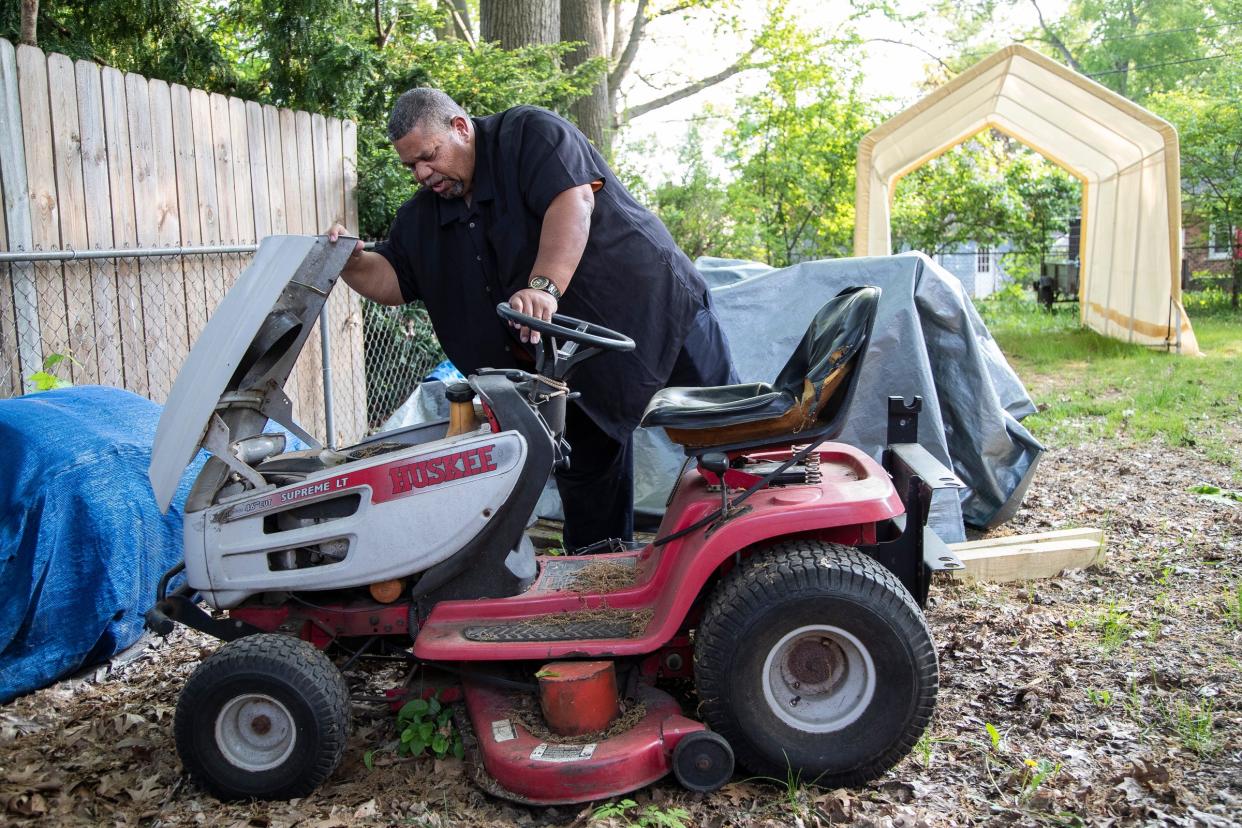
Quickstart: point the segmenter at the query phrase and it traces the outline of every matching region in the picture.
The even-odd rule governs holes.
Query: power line
[[[1163,35],[1218,28],[1242,24],[1242,19],[1234,19],[1172,29],[1156,30],[1128,35],[1119,35],[1111,37],[1097,38],[1089,38],[1065,45],[1066,50],[1089,45],[1155,37]],[[995,50],[978,48],[973,50],[962,52],[959,57],[969,59],[985,56]],[[1035,39],[1045,42],[1049,42],[1040,36]],[[903,44],[918,48],[914,44]]]
[[[1214,55],[1170,61],[1091,73],[1085,73],[1087,77],[1095,77],[1163,67],[1168,66],[1201,62],[1230,57],[1242,56],[1242,51],[1232,53],[1222,53]]]

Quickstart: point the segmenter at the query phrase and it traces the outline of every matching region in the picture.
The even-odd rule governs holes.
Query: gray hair
[[[466,111],[442,91],[426,87],[417,87],[404,92],[394,104],[387,126],[389,140],[394,143],[416,128],[425,125],[434,125],[440,129],[447,128],[455,117],[467,117]]]

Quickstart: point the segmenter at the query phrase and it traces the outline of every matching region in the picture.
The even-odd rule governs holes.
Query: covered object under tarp
[[[778,270],[757,263],[701,258],[696,264],[711,287],[716,312],[727,334],[740,380],[772,382],[821,306],[846,287],[875,284],[883,290],[869,347],[864,357],[844,431],[838,438],[878,457],[887,441],[887,397],[924,398],[918,441],[936,457],[953,468],[969,488],[962,493],[960,512],[956,500],[933,502],[932,525],[949,542],[964,539],[962,522],[983,527],[1008,519],[1020,501],[1043,448],[1018,421],[1036,409],[975,310],[959,280],[919,253],[884,257],[813,261]],[[636,437],[636,508],[661,512],[684,455],[658,430],[640,429]]]
[[[1188,354],[1198,354],[1195,337],[1180,301],[1181,249],[1180,165],[1177,132],[1168,122],[1097,83],[1028,48],[1014,44],[986,58],[865,136],[860,142],[857,156],[855,254],[862,257],[891,253],[890,208],[897,182],[906,174],[985,129],[993,128],[1031,147],[1081,180],[1083,189],[1080,288],[1081,322],[1102,334],[1135,343],[1162,346]]]
[[[172,511],[161,516],[147,478],[152,442],[162,407],[127,391],[86,385],[0,401],[0,617],[0,704],[105,659],[135,642],[143,630],[143,613],[153,603],[157,581],[182,555],[182,504],[204,456],[200,454],[183,480]]]

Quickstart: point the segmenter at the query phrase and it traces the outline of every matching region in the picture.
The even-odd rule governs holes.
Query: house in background
[[[1183,259],[1185,263],[1183,279],[1183,286],[1190,287],[1185,283],[1196,274],[1206,273],[1221,280],[1231,274],[1233,254],[1238,244],[1238,229],[1223,225],[1201,223],[1192,220],[1182,228]]]
[[[1011,249],[1007,242],[995,247],[969,243],[954,251],[937,254],[931,258],[955,276],[962,282],[968,294],[976,299],[988,296],[1013,280],[1003,267],[1003,255]]]

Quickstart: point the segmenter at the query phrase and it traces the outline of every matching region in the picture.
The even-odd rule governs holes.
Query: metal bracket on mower
[[[964,488],[964,483],[948,468],[917,442],[918,415],[922,408],[922,398],[917,396],[908,405],[902,397],[889,397],[888,445],[884,452],[883,462],[906,509],[906,514],[890,523],[890,536],[862,549],[893,572],[921,606],[925,606],[932,572],[961,569],[965,567],[926,522],[935,491]]]
[[[238,619],[216,619],[204,611],[187,596],[179,593],[174,593],[161,600],[146,613],[145,620],[146,626],[158,635],[167,635],[172,631],[174,622],[183,624],[224,641],[231,641],[245,636],[263,632],[259,628]]]

